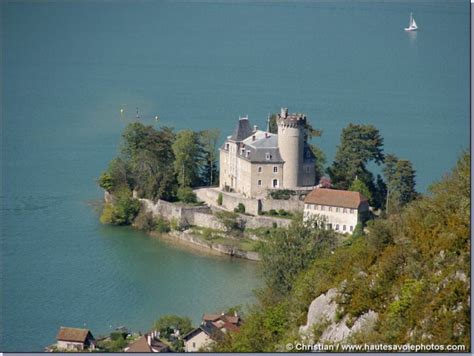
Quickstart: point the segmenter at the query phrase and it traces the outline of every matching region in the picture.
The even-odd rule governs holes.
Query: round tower
[[[283,188],[288,189],[295,189],[302,184],[301,183],[303,172],[304,147],[305,137],[305,132],[306,116],[302,114],[288,114],[288,108],[282,108],[280,113],[277,118],[278,130],[278,145],[281,156],[284,162],[283,173]]]

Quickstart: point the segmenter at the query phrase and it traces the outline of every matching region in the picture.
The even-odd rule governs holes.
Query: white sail
[[[407,28],[405,28],[405,31],[414,31],[418,29],[418,28],[412,13],[410,13],[409,23]]]

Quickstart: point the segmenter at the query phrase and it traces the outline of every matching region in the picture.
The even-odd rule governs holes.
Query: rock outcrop
[[[332,288],[312,301],[309,307],[307,321],[306,325],[300,327],[300,334],[302,338],[312,343],[322,343],[327,342],[336,343],[345,341],[356,333],[362,331],[370,331],[374,326],[378,318],[378,314],[371,310],[363,314],[351,322],[350,317],[346,314],[341,320],[337,321],[337,313],[338,305],[335,300],[339,294],[337,288]],[[323,331],[320,335],[314,335],[314,330],[316,326]]]

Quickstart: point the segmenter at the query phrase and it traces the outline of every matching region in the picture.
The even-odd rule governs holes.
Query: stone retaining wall
[[[208,206],[221,208],[232,212],[240,203],[244,204],[246,212],[253,215],[258,215],[260,210],[261,211],[280,210],[281,209],[291,212],[302,212],[304,208],[304,202],[297,197],[299,196],[294,196],[287,200],[280,200],[268,198],[262,199],[254,199],[246,198],[236,193],[230,193],[221,191],[217,188],[200,188],[194,190],[199,200],[204,201]],[[217,201],[220,193],[222,196],[222,205],[218,205]]]
[[[234,248],[230,246],[208,242],[202,240],[191,233],[191,232],[187,230],[182,232],[176,231],[169,232],[169,236],[175,238],[184,242],[192,244],[198,246],[202,248],[210,249],[228,255],[255,261],[261,261],[260,255],[256,252],[242,250]]]

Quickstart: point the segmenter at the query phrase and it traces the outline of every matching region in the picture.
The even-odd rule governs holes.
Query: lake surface
[[[385,150],[412,161],[417,172],[418,190],[425,191],[428,185],[453,166],[461,150],[469,146],[469,3],[456,1],[359,3],[353,2],[219,1],[185,2],[33,1],[1,2],[2,139],[2,194],[0,351],[39,351],[53,341],[59,325],[86,326],[99,335],[120,324],[143,332],[161,315],[174,313],[190,316],[197,322],[201,314],[253,301],[252,289],[262,284],[257,264],[192,253],[126,228],[101,227],[93,204],[103,195],[94,181],[117,151],[121,132],[138,107],[145,123],[155,124],[151,117],[160,114],[162,125],[199,130],[218,126],[224,135],[230,134],[239,115],[249,115],[252,122],[264,127],[267,114],[287,105],[291,111],[306,112],[314,126],[323,130],[323,137],[315,140],[332,160],[341,130],[350,122],[375,124],[385,139]],[[412,10],[420,29],[417,34],[403,31]],[[125,109],[125,119],[119,116],[120,107]]]

